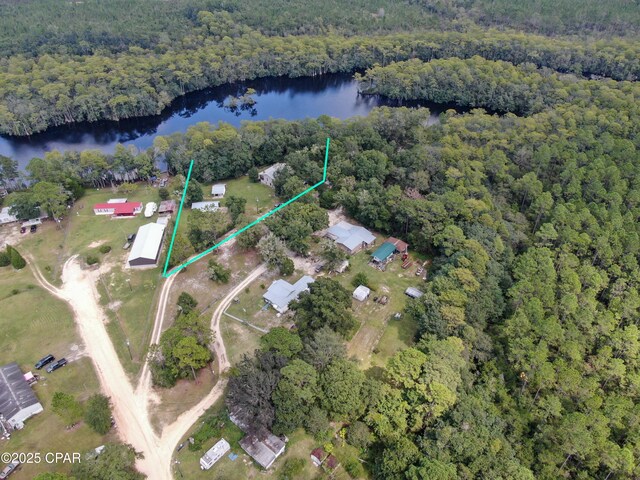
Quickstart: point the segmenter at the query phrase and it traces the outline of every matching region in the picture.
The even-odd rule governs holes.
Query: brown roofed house
[[[394,245],[399,253],[407,253],[408,251],[409,245],[405,242],[394,237],[389,237],[386,241],[386,243],[390,243]]]
[[[325,451],[320,447],[318,447],[312,451],[310,457],[313,463],[316,467],[320,466],[326,457],[327,456]]]

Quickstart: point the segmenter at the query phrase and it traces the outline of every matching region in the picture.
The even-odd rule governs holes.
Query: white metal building
[[[260,182],[270,187],[273,187],[276,173],[286,166],[284,163],[278,163],[269,167],[263,171],[259,173],[259,178]]]
[[[220,207],[220,202],[216,201],[202,201],[200,202],[195,202],[191,205],[192,210],[199,210],[205,212],[210,212],[217,211]]]
[[[128,259],[129,267],[156,265],[160,254],[165,226],[157,223],[149,223],[139,228]]]
[[[211,195],[215,198],[223,198],[226,193],[226,184],[214,184],[211,189]]]
[[[367,286],[360,285],[354,290],[353,294],[353,298],[361,302],[366,300],[370,294],[370,290]]]

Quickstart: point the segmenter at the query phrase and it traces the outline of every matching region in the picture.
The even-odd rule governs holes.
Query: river
[[[375,107],[384,105],[397,106],[395,102],[375,96],[358,96],[357,83],[350,74],[328,74],[323,76],[298,78],[274,77],[225,85],[191,93],[177,99],[159,115],[116,121],[86,122],[51,128],[44,132],[27,137],[0,136],[0,154],[10,157],[18,161],[22,171],[32,157],[43,157],[45,152],[52,150],[72,150],[99,149],[110,154],[114,151],[116,144],[133,145],[143,150],[150,146],[157,135],[169,135],[175,132],[185,132],[189,126],[206,121],[212,123],[224,121],[239,127],[242,121],[275,118],[294,120],[317,117],[324,114],[342,119],[357,116],[365,116]],[[243,93],[247,88],[254,88],[256,104],[252,109],[233,111],[223,104],[228,96]],[[404,103],[409,106],[426,106],[432,111],[431,123],[437,122],[438,115],[447,108],[453,107],[426,103]]]

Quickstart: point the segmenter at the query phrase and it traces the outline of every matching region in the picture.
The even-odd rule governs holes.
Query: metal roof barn
[[[138,231],[128,259],[129,266],[133,267],[137,266],[156,265],[160,253],[165,226],[157,223],[150,223],[140,227]]]

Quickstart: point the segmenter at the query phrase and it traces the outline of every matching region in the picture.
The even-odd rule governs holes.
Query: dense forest
[[[121,51],[112,52],[107,48],[92,48],[89,41],[81,41],[87,52],[67,51],[37,55],[21,53],[0,58],[0,134],[29,135],[52,126],[82,121],[113,120],[160,113],[173,99],[188,92],[226,83],[268,76],[309,76],[332,72],[347,72],[414,58],[425,61],[453,57],[468,58],[478,55],[488,60],[505,61],[518,65],[525,63],[580,75],[598,75],[620,80],[634,80],[640,77],[640,46],[631,39],[554,38],[473,28],[466,32],[429,30],[414,32],[345,35],[331,31],[324,35],[270,36],[234,19],[233,15],[225,11],[197,11],[192,28],[182,36],[159,35],[155,45],[130,45]]]
[[[59,218],[84,188],[153,177],[158,161],[165,162],[178,185],[192,158],[194,183],[247,175],[276,162],[288,163],[274,182],[277,195],[284,200],[321,179],[326,137],[332,137],[327,185],[238,238],[238,248],[257,249],[271,268],[293,270],[287,251],[306,252],[311,232],[327,225],[327,209],[339,207],[366,227],[407,240],[413,249],[433,259],[423,298],[409,300],[403,313],[419,327],[410,347],[393,354],[385,367],[364,370],[346,356],[345,343],[356,329],[348,291],[332,279],[320,279],[292,305],[297,330],[275,329],[261,339],[260,348],[232,369],[226,405],[241,421],[286,435],[301,427],[322,444],[337,435],[359,450],[359,456],[343,466],[354,479],[367,471],[373,478],[387,480],[640,479],[640,98],[640,47],[636,39],[639,9],[633,1],[560,1],[418,0],[402,3],[356,1],[351,9],[338,1],[328,2],[325,16],[303,1],[182,1],[162,6],[148,27],[135,30],[133,21],[150,14],[133,8],[130,22],[118,13],[88,1],[100,38],[88,38],[80,15],[65,41],[54,27],[44,34],[40,22],[2,37],[10,55],[0,59],[0,130],[23,135],[62,123],[155,113],[177,96],[209,85],[269,75],[308,75],[357,70],[362,92],[406,100],[423,99],[474,107],[469,113],[445,112],[436,125],[428,125],[428,109],[376,108],[369,116],[341,121],[327,116],[294,122],[274,120],[233,125],[200,123],[181,133],[158,137],[146,152],[120,146],[111,155],[97,151],[51,152],[30,162],[23,177],[12,160],[0,156],[0,184],[13,191],[4,202],[26,219],[38,204]],[[198,322],[196,304],[184,303],[185,310],[154,351],[154,382],[168,387],[208,361],[209,330]],[[183,239],[185,255],[212,242],[228,228],[243,225],[244,203],[229,204],[229,217],[192,220]],[[30,3],[0,2],[4,12],[27,4],[25,18],[38,18],[34,5],[56,6],[46,0]],[[211,280],[223,283],[230,273],[214,262],[208,269]],[[201,353],[197,366],[181,366],[181,357],[194,350]],[[167,36],[154,36],[154,28],[167,28]],[[534,31],[548,36],[514,32],[511,28]],[[286,4],[289,14],[275,15]],[[30,41],[36,50],[20,49]]]

